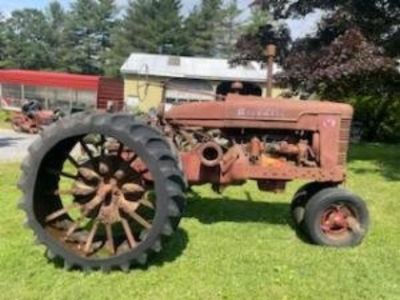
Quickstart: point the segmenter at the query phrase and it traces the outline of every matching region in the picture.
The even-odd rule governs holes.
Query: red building
[[[15,70],[0,70],[0,99],[2,105],[15,108],[20,108],[23,102],[27,100],[36,100],[41,102],[44,108],[49,109],[60,109],[66,113],[99,109],[103,110],[112,107],[120,111],[123,107],[123,82],[119,80],[111,79],[99,76],[77,75],[73,74],[50,72],[35,71]]]

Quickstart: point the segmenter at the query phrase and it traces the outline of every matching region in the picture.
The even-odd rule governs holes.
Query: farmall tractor
[[[11,121],[12,128],[17,132],[22,132],[30,134],[36,134],[40,132],[44,127],[49,125],[58,119],[61,115],[59,110],[51,111],[53,110],[44,110],[39,102],[34,100],[31,100],[23,105],[21,111],[14,115]]]
[[[291,207],[294,222],[312,243],[325,246],[341,247],[358,245],[367,233],[369,219],[365,203],[359,197],[339,186],[346,180],[346,161],[353,110],[349,105],[325,102],[268,99],[230,94],[223,101],[191,103],[174,106],[168,111],[162,106],[155,117],[139,121],[129,114],[81,114],[62,119],[45,129],[29,150],[29,154],[22,166],[23,173],[19,186],[24,194],[20,207],[27,214],[27,226],[33,230],[39,243],[44,244],[51,259],[62,260],[66,268],[99,269],[106,271],[118,268],[126,270],[137,264],[145,264],[152,255],[161,251],[166,240],[173,235],[185,210],[185,193],[190,186],[209,183],[216,190],[232,185],[241,185],[250,180],[256,181],[260,190],[274,192],[283,190],[288,182],[298,179],[310,181],[294,195]]]

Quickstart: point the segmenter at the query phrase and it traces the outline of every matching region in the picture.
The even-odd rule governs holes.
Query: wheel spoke
[[[69,154],[67,158],[68,160],[74,167],[78,169],[80,168],[80,164],[70,155]]]
[[[134,237],[128,222],[126,219],[121,219],[121,222],[127,238],[130,248],[134,248],[135,247],[137,243]]]
[[[134,211],[129,211],[128,213],[131,217],[133,219],[138,223],[143,226],[143,227],[147,229],[151,229],[152,225],[146,220],[144,218]]]
[[[98,187],[95,187],[89,186],[81,182],[77,181],[74,184],[72,191],[73,195],[78,196],[88,196],[96,192],[97,188]]]
[[[95,221],[92,228],[90,232],[84,248],[84,252],[87,256],[91,251],[91,250],[93,243],[94,238],[97,232],[99,226],[99,222],[97,221]]]
[[[139,201],[139,203],[146,207],[147,207],[154,210],[155,209],[154,204],[150,201],[146,199],[143,199]]]
[[[101,180],[101,178],[99,174],[91,169],[82,167],[78,171],[80,175],[81,176],[85,179],[90,181],[97,180]]]
[[[99,168],[100,174],[105,175],[109,173],[110,172],[110,168],[108,164],[106,162],[102,161],[101,163],[100,161]]]
[[[125,144],[121,143],[120,142],[117,154],[117,157],[120,158],[122,154],[124,146],[124,145]]]
[[[79,205],[75,203],[74,203],[59,210],[53,213],[46,217],[46,222],[50,222],[53,221],[61,216],[66,214],[72,209],[79,207]]]
[[[101,140],[100,145],[101,151],[100,149],[101,156],[104,156],[105,154],[105,147],[106,139],[104,135],[101,135]]]
[[[98,206],[104,201],[104,197],[100,195],[96,195],[93,199],[84,205],[85,213],[86,214],[87,214]]]
[[[84,141],[80,140],[79,142],[83,149],[85,151],[89,158],[89,160],[93,167],[97,169],[97,168],[92,151],[90,150],[88,146]]]
[[[128,183],[122,186],[122,192],[125,194],[137,194],[144,193],[145,191],[145,190],[141,185],[132,183]]]
[[[83,221],[85,217],[82,216],[70,226],[64,238],[65,241],[67,241],[74,232],[78,229],[80,225]]]
[[[135,160],[136,162],[136,160],[138,157],[138,155],[134,153],[133,152],[133,156],[129,159],[128,163],[129,167]]]
[[[106,248],[113,254],[115,254],[115,247],[113,235],[112,230],[112,225],[110,224],[105,224],[106,236],[107,239],[106,244]]]

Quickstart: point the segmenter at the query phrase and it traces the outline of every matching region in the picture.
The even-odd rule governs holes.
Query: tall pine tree
[[[0,68],[4,67],[5,65],[5,55],[6,39],[5,24],[3,15],[0,12]]]
[[[242,21],[240,20],[240,16],[242,12],[239,8],[237,0],[229,0],[224,6],[221,11],[221,15],[220,19],[219,24],[215,30],[217,30],[217,38],[216,42],[217,52],[217,56],[227,58],[232,58],[236,50],[236,44],[242,30]]]
[[[66,47],[66,52],[64,57],[64,61],[69,71],[86,74],[103,74],[106,61],[106,53],[110,46],[110,36],[113,29],[113,22],[116,10],[115,0],[76,0],[71,7],[71,11],[67,20],[64,38],[64,43]]]
[[[51,1],[46,11],[47,21],[51,29],[48,39],[49,41],[49,45],[52,50],[50,54],[50,59],[53,63],[53,69],[58,70],[64,70],[63,57],[65,54],[63,42],[63,38],[65,27],[66,13],[63,8],[61,4],[57,1]]]
[[[183,53],[185,48],[183,37],[182,22],[182,16],[180,15],[181,5],[180,0],[131,0],[128,5],[125,17],[121,24],[121,28],[119,32],[115,37],[117,46],[116,47],[117,55],[121,58],[126,58],[131,52],[162,53],[179,55]]]
[[[96,17],[97,29],[99,33],[100,45],[99,59],[103,70],[102,73],[109,75],[113,75],[109,70],[114,67],[111,58],[113,49],[112,38],[112,34],[117,23],[116,16],[117,12],[116,5],[114,0],[98,0],[98,8]]]
[[[188,54],[194,56],[212,57],[218,55],[218,48],[217,44],[219,35],[218,28],[219,27],[222,14],[222,0],[202,0],[200,6],[195,6],[194,8],[186,20],[185,24],[188,41]]]

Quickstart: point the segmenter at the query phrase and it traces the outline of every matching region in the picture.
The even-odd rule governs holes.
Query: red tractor
[[[365,203],[357,196],[341,187],[346,178],[346,161],[353,110],[349,105],[326,102],[267,99],[250,96],[228,95],[224,101],[191,103],[173,107],[167,111],[162,105],[156,117],[139,120],[130,115],[118,114],[81,114],[61,120],[46,128],[34,144],[22,166],[23,172],[19,185],[24,194],[20,207],[26,212],[28,225],[34,232],[39,242],[45,245],[50,258],[62,259],[67,268],[76,267],[91,270],[127,269],[136,264],[145,264],[152,254],[160,252],[166,239],[173,235],[185,210],[185,194],[189,186],[210,183],[216,191],[231,185],[241,185],[250,180],[256,181],[261,191],[282,192],[288,182],[298,179],[310,181],[295,194],[291,208],[294,222],[314,244],[337,247],[359,245],[368,231],[369,215]]]
[[[32,100],[23,105],[21,111],[15,114],[11,121],[12,128],[17,132],[22,132],[32,134],[36,134],[45,127],[49,125],[55,121],[60,117],[60,111],[43,110],[41,105],[38,101]]]

